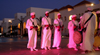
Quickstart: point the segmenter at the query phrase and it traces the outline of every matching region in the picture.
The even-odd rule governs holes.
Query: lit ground
[[[41,42],[40,42],[40,39],[39,38],[37,43],[37,47],[39,49],[38,51],[33,51],[31,52],[30,49],[27,49],[27,38],[21,39],[19,38],[19,39],[16,39],[16,40],[15,39],[13,40],[12,38],[10,38],[10,41],[7,42],[8,39],[3,39],[3,38],[0,38],[0,55],[100,55],[100,50],[99,51],[96,51],[91,53],[83,53],[83,51],[79,49],[79,46],[77,47],[79,50],[77,51],[74,50],[74,49],[69,49],[69,48],[67,48],[68,38],[64,38],[62,40],[60,48],[61,47],[61,49],[57,50],[56,48],[52,48],[51,50],[43,50],[43,49],[40,49],[40,44]],[[21,40],[19,41],[19,40]],[[2,41],[4,41],[2,42]],[[15,40],[15,41],[14,40]]]

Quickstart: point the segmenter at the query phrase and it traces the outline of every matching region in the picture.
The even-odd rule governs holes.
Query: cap
[[[80,16],[80,19],[82,19],[82,16]]]
[[[60,13],[58,13],[57,16],[62,14]]]
[[[100,10],[95,12],[97,13],[95,14],[100,14]]]
[[[72,18],[76,17],[76,15],[72,15]]]
[[[45,14],[49,13],[49,11],[46,11]]]
[[[34,13],[36,12],[31,12],[30,14],[31,16],[36,14]]]

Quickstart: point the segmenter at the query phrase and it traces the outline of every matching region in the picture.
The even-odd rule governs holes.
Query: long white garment
[[[92,51],[93,48],[94,38],[95,25],[95,18],[96,18],[94,14],[91,19],[87,22],[88,23],[83,26],[86,27],[87,26],[86,32],[83,32],[83,42],[81,48],[83,50],[87,50]],[[88,12],[84,14],[81,20],[81,24],[83,25],[90,16],[92,13],[90,12]]]
[[[50,29],[45,29],[47,28],[43,26],[48,25],[50,24],[51,26],[51,20],[48,16],[48,19],[47,17],[43,17],[42,20],[42,25],[41,23],[42,27],[42,33],[43,31],[42,35],[41,46],[41,48],[50,47],[51,47],[51,29],[49,28]],[[49,20],[49,24],[48,22]],[[47,22],[47,20],[48,20],[48,21]]]
[[[53,47],[59,47],[61,42],[61,29],[59,32],[58,29],[59,28],[55,27],[61,25],[62,27],[63,23],[62,20],[57,18],[57,19],[54,20],[54,26],[55,24],[54,28],[55,26],[54,34]],[[59,23],[60,21],[60,25]]]
[[[73,40],[73,34],[74,34],[74,24],[78,26],[79,26],[77,21],[73,21],[73,20],[72,21],[69,21],[69,23],[68,23],[68,29],[69,29],[69,43],[68,43],[68,48],[75,48],[76,47],[76,43],[74,42],[74,40]],[[73,24],[73,23],[75,23]]]
[[[31,48],[31,47],[36,48],[36,43],[37,43],[37,31],[33,28],[32,30],[30,30],[30,26],[34,26],[35,25],[35,26],[37,26],[37,22],[36,19],[33,19],[31,18],[27,20],[26,27],[28,29],[28,44],[27,44],[27,48]],[[34,22],[34,25],[31,23]],[[32,20],[32,22],[31,21]],[[31,20],[30,19],[31,19]]]

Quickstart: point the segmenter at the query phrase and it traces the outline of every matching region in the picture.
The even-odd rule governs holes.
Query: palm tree
[[[9,34],[17,36],[17,34],[16,30],[18,30],[17,26],[12,26],[12,29],[11,31],[10,29],[11,27],[10,25],[8,28],[9,29],[8,33],[11,33]],[[10,32],[12,31],[12,33]]]
[[[20,22],[20,30],[21,32],[20,31],[22,37],[23,35],[23,22],[24,18],[22,18],[17,20],[21,21]]]

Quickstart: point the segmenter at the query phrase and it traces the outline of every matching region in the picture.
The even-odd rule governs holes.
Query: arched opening
[[[20,23],[18,23],[18,33],[20,36]]]
[[[24,22],[23,25],[23,34],[26,34],[26,22]]]

